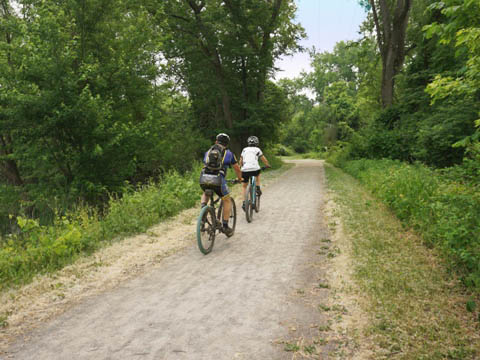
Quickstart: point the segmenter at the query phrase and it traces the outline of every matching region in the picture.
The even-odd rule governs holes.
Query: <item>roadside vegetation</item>
[[[436,171],[420,164],[411,165],[393,160],[364,160],[347,161],[342,167],[345,171],[356,178],[379,199],[384,202],[407,228],[411,228],[421,235],[425,245],[437,248],[439,252],[448,263],[461,274],[463,283],[470,288],[480,291],[480,192],[478,187],[454,180],[445,175],[445,171]]]
[[[151,226],[168,217],[175,215],[181,210],[193,206],[200,198],[200,189],[198,185],[198,179],[201,163],[197,163],[192,171],[186,173],[182,176],[175,172],[168,173],[158,182],[145,185],[138,189],[133,189],[124,192],[121,198],[111,197],[108,203],[108,210],[103,217],[92,208],[85,206],[56,217],[51,225],[40,225],[37,220],[21,217],[16,218],[20,231],[5,237],[0,247],[0,291],[15,284],[22,284],[27,282],[38,273],[56,270],[74,261],[78,256],[88,254],[120,237],[145,231]]]
[[[258,135],[263,150],[276,143],[280,124],[288,119],[288,99],[282,88],[270,81],[276,59],[299,48],[297,41],[305,36],[303,28],[294,21],[295,5],[293,0],[257,3],[228,1],[221,7],[217,1],[132,1],[128,0],[42,1],[7,0],[0,5],[0,289],[27,281],[37,273],[60,268],[82,254],[91,252],[118,237],[138,232],[194,203],[199,198],[198,163],[219,132],[227,132],[231,138],[231,148],[238,156],[249,135]]]
[[[158,181],[125,190],[121,198],[109,197],[107,211],[103,214],[89,206],[80,206],[76,209],[64,214],[58,214],[51,225],[42,225],[36,220],[19,216],[16,220],[19,228],[17,232],[4,237],[0,244],[0,291],[12,286],[27,283],[37,274],[57,270],[72,262],[80,256],[84,256],[125,236],[144,232],[153,225],[199,203],[201,192],[198,181],[202,163],[196,162],[191,171],[181,174],[172,170]],[[283,165],[281,160],[267,151],[266,154],[273,169],[279,169]],[[233,171],[229,171],[229,177],[234,178]]]
[[[376,199],[364,186],[351,176],[332,166],[326,166],[327,179],[329,188],[333,190],[335,202],[339,205],[336,215],[340,217],[346,234],[351,244],[350,256],[356,292],[352,295],[366,300],[360,302],[369,316],[364,336],[373,342],[374,359],[476,359],[480,354],[480,313],[475,306],[475,299],[479,296],[466,292],[460,281],[437,256],[439,251],[424,246],[422,237],[399,221],[380,200]],[[379,173],[371,171],[368,178],[375,182],[383,182],[374,178]],[[384,185],[385,192],[393,188]]]
[[[297,153],[300,158],[304,156],[322,158],[359,179],[377,197],[385,202],[404,224],[421,235],[426,246],[435,248],[452,271],[458,274],[469,291],[480,292],[480,106],[479,98],[480,90],[480,18],[471,15],[480,13],[479,1],[448,0],[390,1],[366,0],[359,2],[369,14],[360,28],[361,38],[355,41],[338,42],[332,51],[311,52],[312,71],[294,79],[284,79],[278,82],[289,96],[291,119],[280,126],[280,143],[277,153]],[[386,51],[391,45],[396,51]]]

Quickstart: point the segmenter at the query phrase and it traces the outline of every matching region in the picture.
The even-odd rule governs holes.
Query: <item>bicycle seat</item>
[[[205,190],[205,195],[210,197],[213,196],[214,192],[214,191],[210,189],[206,189],[208,190]]]

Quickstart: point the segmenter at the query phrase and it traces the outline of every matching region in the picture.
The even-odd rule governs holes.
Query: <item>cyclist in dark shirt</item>
[[[222,198],[224,206],[223,217],[223,231],[227,236],[231,236],[233,234],[233,230],[227,226],[231,211],[231,204],[230,191],[228,188],[226,180],[227,169],[232,166],[240,183],[242,180],[242,174],[239,165],[235,156],[231,151],[227,149],[230,139],[228,135],[224,133],[219,133],[216,138],[216,145],[219,145],[223,149],[224,153],[221,169],[215,174],[220,177],[219,185],[202,184],[202,177],[201,175],[200,185],[203,190],[210,189],[214,190],[216,194]],[[201,200],[201,207],[206,206],[209,200],[204,191]],[[207,152],[204,157],[204,164],[207,164]],[[202,175],[208,171],[207,167],[202,170]]]

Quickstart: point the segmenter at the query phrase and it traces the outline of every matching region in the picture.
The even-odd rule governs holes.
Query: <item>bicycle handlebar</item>
[[[226,179],[227,183],[232,184],[237,184],[241,183],[241,181],[237,179],[232,179],[230,180],[231,179],[227,180]],[[267,168],[271,168],[271,166],[264,166],[259,170],[263,171],[267,169]]]

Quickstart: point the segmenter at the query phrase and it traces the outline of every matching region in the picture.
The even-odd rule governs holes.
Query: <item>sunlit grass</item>
[[[462,293],[462,289],[433,251],[424,246],[421,238],[406,229],[394,215],[382,204],[363,189],[356,180],[336,168],[327,165],[326,170],[329,187],[334,190],[335,200],[340,206],[339,214],[347,234],[352,243],[352,252],[354,267],[354,279],[360,289],[360,294],[366,297],[366,310],[370,316],[370,324],[366,335],[374,341],[377,346],[376,359],[474,359],[480,356],[479,324],[474,313],[467,312],[465,306],[468,296]]]

